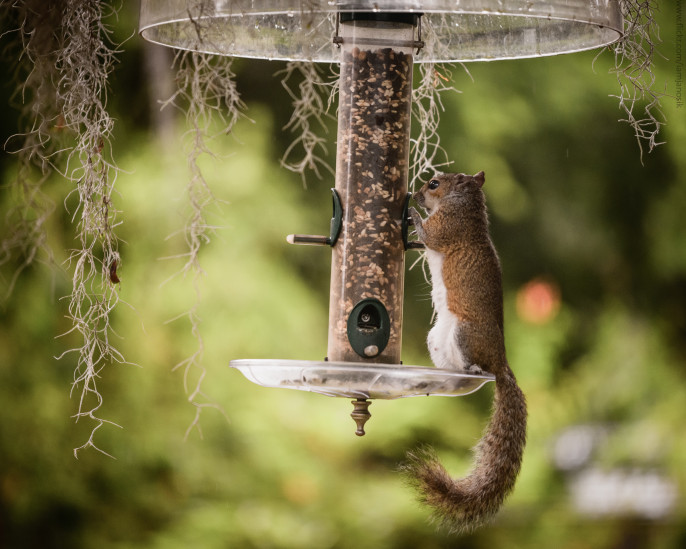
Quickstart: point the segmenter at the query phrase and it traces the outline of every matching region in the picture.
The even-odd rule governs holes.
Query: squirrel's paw
[[[414,228],[414,232],[417,236],[420,241],[423,242],[425,237],[425,233],[423,227],[423,220],[419,212],[413,207],[409,207],[408,213],[412,221]]]
[[[488,375],[488,373],[479,366],[475,364],[471,364],[473,365],[467,366],[464,368],[464,372],[471,375]]]
[[[408,210],[409,217],[412,219],[413,224],[415,227],[423,225],[422,224],[422,219],[420,214],[419,213],[414,207],[410,207]]]

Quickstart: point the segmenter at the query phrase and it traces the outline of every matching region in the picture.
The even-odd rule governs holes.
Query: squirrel
[[[489,373],[495,375],[495,396],[492,417],[484,435],[475,448],[475,465],[468,477],[457,480],[451,478],[431,448],[408,453],[408,462],[403,468],[410,481],[420,490],[422,500],[434,508],[435,514],[451,531],[466,532],[471,531],[493,517],[513,488],[520,469],[526,438],[527,411],[525,398],[506,359],[503,326],[502,276],[499,259],[489,234],[487,212],[483,190],[485,175],[483,171],[472,176],[463,174],[438,174],[412,196],[429,216],[424,220],[414,207],[409,210],[418,239],[424,244],[432,282],[432,296],[436,317],[427,339],[430,355],[436,367],[461,371],[470,374]]]

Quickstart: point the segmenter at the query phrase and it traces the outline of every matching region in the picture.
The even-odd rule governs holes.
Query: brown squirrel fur
[[[437,318],[427,340],[433,362],[437,367],[455,369],[470,373],[489,372],[495,376],[495,397],[492,417],[483,437],[475,448],[475,464],[469,476],[458,480],[452,479],[430,448],[411,453],[404,471],[422,493],[422,500],[434,508],[436,515],[453,531],[470,531],[482,524],[496,513],[511,490],[519,473],[526,439],[527,410],[525,398],[506,359],[503,329],[503,309],[501,271],[499,260],[489,234],[487,213],[482,186],[485,180],[484,172],[472,176],[461,174],[441,174],[430,180],[413,196],[418,204],[427,210],[428,218],[424,220],[413,207],[410,211],[418,238],[425,246],[432,278],[432,297]]]

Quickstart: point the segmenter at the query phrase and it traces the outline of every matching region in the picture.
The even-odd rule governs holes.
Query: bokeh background
[[[493,524],[468,536],[453,536],[437,528],[396,470],[408,449],[431,443],[454,475],[465,473],[490,411],[492,386],[464,398],[422,398],[373,402],[366,437],[355,437],[349,401],[307,393],[257,387],[227,366],[232,358],[323,359],[326,347],[330,253],[324,248],[287,246],[287,233],[327,233],[333,178],[308,176],[306,189],[299,176],[280,167],[279,160],[294,136],[284,129],[292,112],[291,99],[274,75],[283,64],[239,59],[234,66],[247,113],[231,133],[213,141],[216,157],[201,161],[217,200],[209,219],[218,228],[199,258],[203,269],[200,308],[207,402],[198,427],[185,434],[196,414],[184,389],[184,371],[172,369],[197,349],[186,318],[179,318],[196,300],[191,278],[176,275],[184,261],[160,259],[184,253],[186,162],[185,120],[173,108],[159,113],[159,93],[173,77],[169,51],[146,44],[137,36],[137,2],[124,2],[113,25],[116,39],[125,41],[111,80],[108,106],[116,119],[114,155],[121,169],[114,198],[121,213],[121,303],[113,319],[118,348],[131,364],[114,364],[101,371],[102,417],[122,427],[106,424],[96,432],[96,443],[116,459],[91,450],[71,453],[88,439],[93,424],[74,420],[79,395],[70,395],[75,358],[54,358],[78,343],[65,316],[71,280],[65,260],[75,241],[69,212],[62,206],[71,188],[57,176],[45,188],[57,205],[48,231],[58,264],[27,269],[0,308],[0,548],[423,548],[678,548],[686,546],[686,225],[686,109],[678,100],[684,50],[676,0],[660,2],[661,56],[656,57],[657,87],[665,86],[663,144],[642,157],[631,127],[620,121],[612,54],[585,53],[541,59],[474,64],[453,70],[453,83],[462,93],[447,95],[439,133],[457,172],[485,171],[493,238],[500,253],[504,275],[508,358],[530,403],[529,438],[518,486]],[[405,297],[404,363],[430,365],[424,341],[431,320],[430,290],[419,267],[408,272]],[[10,76],[16,59],[2,58],[0,137],[3,141],[19,130]],[[17,171],[15,156],[0,155],[0,211],[8,208],[7,185]],[[9,263],[0,272],[4,289],[18,264]],[[334,160],[335,123],[329,121],[330,163]]]

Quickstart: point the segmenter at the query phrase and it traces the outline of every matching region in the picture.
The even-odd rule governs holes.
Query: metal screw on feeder
[[[327,359],[323,362],[270,360],[235,360],[230,363],[254,383],[271,387],[286,387],[353,399],[357,435],[364,435],[364,424],[369,418],[369,399],[386,399],[425,395],[463,395],[475,391],[494,377],[463,374],[454,371],[400,365],[405,251],[419,246],[407,241],[408,174],[413,62],[418,61],[460,62],[533,57],[587,50],[612,43],[623,35],[623,22],[618,0],[553,0],[534,2],[527,0],[337,0],[256,0],[246,3],[235,0],[141,0],[140,28],[142,36],[151,41],[179,48],[233,56],[340,63],[336,172],[330,236],[290,235],[287,240],[293,244],[330,245],[332,252]]]

